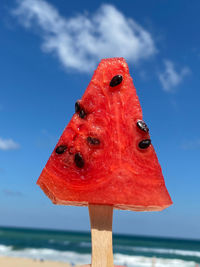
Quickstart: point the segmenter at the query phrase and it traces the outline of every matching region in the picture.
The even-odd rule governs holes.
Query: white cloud
[[[190,73],[190,71],[188,67],[184,67],[179,71],[181,72],[177,72],[175,69],[173,62],[169,61],[170,60],[165,60],[164,65],[165,63],[165,69],[163,73],[159,73],[159,79],[162,85],[164,90],[168,92],[172,92],[176,86],[178,86],[182,81],[184,77]]]
[[[19,148],[20,147],[18,143],[17,143],[11,139],[4,139],[0,137],[0,150],[14,150]]]
[[[66,68],[66,69],[71,68],[81,71],[88,72],[94,69],[97,63],[101,58],[118,56],[116,57],[124,57],[131,62],[136,63],[140,60],[148,58],[157,52],[156,50],[154,42],[150,33],[132,19],[126,17],[112,5],[106,4],[102,5],[93,15],[80,15],[70,18],[65,18],[61,16],[55,7],[43,0],[17,0],[18,5],[13,14],[18,17],[24,27],[29,28],[37,25],[38,28],[43,41],[42,46],[43,51],[54,53]]]

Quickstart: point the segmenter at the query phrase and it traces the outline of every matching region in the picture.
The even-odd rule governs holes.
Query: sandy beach
[[[43,261],[31,259],[20,258],[4,257],[0,257],[0,266],[5,267],[71,267],[71,265],[67,263],[59,262],[47,261]]]
[[[4,257],[0,256],[0,266],[5,267],[71,267],[73,266],[68,263],[62,262],[37,260],[25,258],[24,258]],[[74,267],[90,267],[90,265],[77,265]],[[122,266],[114,266],[117,267],[124,267]]]

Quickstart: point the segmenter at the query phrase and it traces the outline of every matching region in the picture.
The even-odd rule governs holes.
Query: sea
[[[47,260],[67,262],[73,265],[91,263],[91,240],[90,233],[84,232],[63,231],[38,229],[14,228],[0,227],[0,256],[17,257],[30,258],[43,261]],[[150,237],[113,234],[114,263],[117,265],[121,265],[133,267],[193,267],[200,266],[200,240],[192,240]]]

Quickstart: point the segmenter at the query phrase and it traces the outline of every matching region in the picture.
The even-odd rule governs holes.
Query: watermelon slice
[[[148,127],[142,119],[142,111],[129,71],[126,61],[122,58],[102,59],[94,74],[90,83],[81,100],[77,101],[75,105],[75,113],[65,129],[38,180],[37,183],[51,200],[56,204],[86,206],[89,204],[98,204],[111,205],[115,208],[132,210],[137,211],[148,211],[161,210],[172,204],[169,194],[166,188],[160,165],[150,139]]]

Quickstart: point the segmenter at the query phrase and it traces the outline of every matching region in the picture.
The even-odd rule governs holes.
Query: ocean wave
[[[80,242],[79,245],[81,247],[91,248],[91,243],[89,242]]]
[[[49,238],[48,243],[52,244],[56,242],[55,241],[54,239],[50,239]]]
[[[12,250],[12,246],[10,246],[0,245],[0,255],[2,253],[6,253],[7,251],[11,251]]]
[[[75,264],[86,264],[90,262],[91,261],[90,257],[91,258],[90,254],[84,254],[73,252],[67,251],[65,252],[57,250],[42,248],[44,249],[28,248],[21,250],[13,250],[12,247],[8,246],[0,245],[0,256],[16,257],[25,258],[29,258],[41,260],[40,259],[46,260],[55,261],[67,262]]]
[[[119,265],[125,265],[131,267],[150,267],[154,266],[159,267],[195,267],[195,262],[191,261],[185,261],[177,259],[172,259],[154,258],[150,257],[134,256],[119,254],[115,254],[114,257],[115,263]]]
[[[65,252],[52,249],[37,249],[29,248],[21,250],[13,250],[11,246],[0,245],[0,256],[17,257],[37,259],[50,260],[55,261],[68,262],[72,264],[85,264],[90,263],[91,259],[91,254],[82,254],[80,253],[67,251]],[[152,267],[152,261],[155,261],[155,259],[151,257],[137,256],[126,255],[118,253],[114,254],[114,260],[115,264],[120,265],[125,265],[131,267]],[[195,263],[191,261],[185,261],[177,259],[170,259],[156,258],[156,267],[195,267]]]
[[[55,244],[55,243],[63,245],[68,245],[72,242],[65,240],[67,241],[58,241],[54,239],[49,239],[48,242],[50,244]]]
[[[65,245],[68,245],[72,242],[68,241],[63,241],[64,246]]]
[[[200,251],[185,250],[173,249],[156,248],[144,248],[136,247],[132,250],[144,252],[152,252],[162,254],[168,254],[173,255],[171,254],[183,256],[200,257]]]
[[[140,247],[122,246],[115,246],[116,248],[130,251],[139,252],[153,253],[158,254],[162,254],[175,255],[184,256],[199,257],[200,259],[200,251],[186,250],[175,249],[161,248],[156,248]]]

